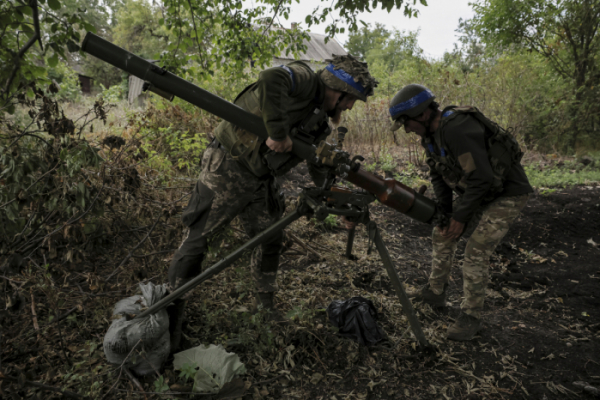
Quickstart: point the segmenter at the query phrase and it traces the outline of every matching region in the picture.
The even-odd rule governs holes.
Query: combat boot
[[[454,324],[449,327],[447,331],[447,338],[452,340],[461,341],[467,341],[472,340],[476,333],[481,329],[482,325],[481,320],[477,318],[462,312],[456,320]]]
[[[433,307],[437,307],[438,308],[446,306],[446,296],[447,292],[448,284],[445,284],[443,291],[440,295],[436,294],[432,291],[429,282],[426,285],[422,287],[418,293],[414,297],[414,299],[419,302],[423,302],[429,304]]]

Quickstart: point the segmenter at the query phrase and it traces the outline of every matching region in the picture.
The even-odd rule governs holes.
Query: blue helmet
[[[395,122],[392,130],[396,130],[400,128],[408,118],[414,118],[422,114],[435,99],[435,95],[425,86],[417,84],[410,84],[403,87],[393,98],[390,103],[389,113],[391,117]]]

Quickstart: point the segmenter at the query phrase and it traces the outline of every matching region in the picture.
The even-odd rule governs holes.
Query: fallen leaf
[[[323,375],[319,373],[314,373],[311,377],[310,382],[315,385],[319,383],[323,378]]]

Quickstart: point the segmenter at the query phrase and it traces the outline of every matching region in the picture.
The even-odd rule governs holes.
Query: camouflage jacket
[[[501,196],[514,196],[534,192],[519,161],[515,161],[505,172],[499,173],[494,157],[490,157],[490,146],[489,139],[491,132],[475,117],[468,113],[456,113],[450,109],[445,109],[439,126],[435,133],[422,139],[422,144],[428,156],[427,162],[430,168],[431,181],[436,195],[445,211],[451,214],[456,221],[465,223],[469,221],[474,213],[480,205],[487,203]],[[462,198],[457,209],[453,211],[452,204],[453,190]]]
[[[262,116],[270,138],[276,141],[282,141],[288,136],[297,136],[298,130],[302,130],[305,134],[301,136],[315,144],[326,138],[331,131],[326,113],[323,109],[325,87],[320,77],[306,64],[300,61],[295,61],[285,66],[275,67],[260,72],[258,81],[247,87],[235,100],[235,104],[256,115]],[[230,152],[231,156],[250,170],[256,177],[266,177],[272,175],[282,175],[303,160],[290,153],[274,153],[255,135],[224,120],[215,131],[215,135],[224,148]],[[325,172],[309,162],[309,172],[319,186],[325,176]]]

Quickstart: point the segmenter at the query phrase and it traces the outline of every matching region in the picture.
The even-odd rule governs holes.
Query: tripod
[[[368,205],[376,200],[375,196],[367,192],[359,192],[348,189],[332,187],[330,190],[312,187],[314,188],[304,188],[301,193],[295,210],[264,231],[258,234],[208,269],[171,293],[134,318],[143,318],[165,307],[174,300],[182,296],[196,286],[227,268],[243,255],[246,250],[252,249],[263,242],[275,233],[280,231],[298,219],[304,216],[312,216],[321,221],[331,214],[348,217],[357,222],[366,225],[370,243],[374,244],[380,256],[412,330],[420,345],[424,348],[430,347],[402,283],[395,269],[394,264],[381,236],[379,229],[374,221],[370,220]],[[346,251],[347,258],[353,259],[352,250],[355,234],[354,228],[348,232]]]

